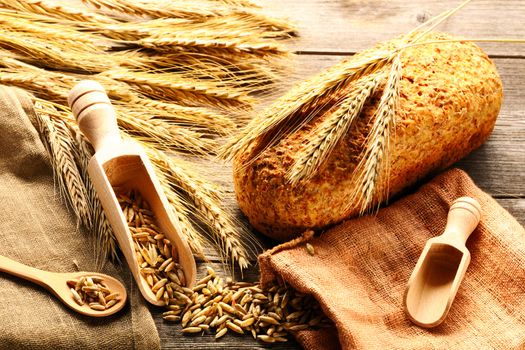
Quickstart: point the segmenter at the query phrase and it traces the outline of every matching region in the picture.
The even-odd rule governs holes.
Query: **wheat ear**
[[[197,229],[195,224],[190,221],[189,216],[189,208],[191,208],[191,204],[186,201],[179,193],[174,190],[166,176],[166,169],[156,165],[155,169],[156,175],[159,180],[166,196],[172,207],[174,215],[178,221],[178,224],[182,234],[188,243],[193,253],[202,258],[205,259],[202,237]]]
[[[209,81],[193,79],[183,75],[175,73],[150,73],[129,71],[124,69],[107,71],[102,74],[115,80],[125,82],[137,88],[144,94],[153,98],[173,100],[192,106],[201,105],[221,106],[227,108],[246,107],[253,102],[253,98],[249,97],[245,92],[222,88],[220,82]]]
[[[35,107],[37,126],[43,143],[48,153],[55,172],[55,178],[57,179],[59,192],[70,206],[82,224],[90,227],[92,220],[91,214],[88,205],[88,198],[83,181],[75,160],[74,139],[64,120],[51,118],[48,111],[52,114],[57,112],[52,105],[36,102]]]
[[[365,75],[373,73],[390,63],[394,56],[387,52],[381,52],[337,65],[326,71],[315,78],[301,83],[293,87],[287,94],[280,98],[267,109],[260,116],[253,119],[241,132],[222,147],[219,156],[224,159],[231,159],[239,152],[251,146],[256,139],[267,142],[258,146],[260,151],[275,144],[284,134],[298,128],[311,120],[323,108],[327,101],[325,97],[330,96],[336,91]],[[261,137],[268,134],[272,136],[265,139]],[[256,157],[257,153],[251,156]]]
[[[364,105],[368,98],[373,95],[384,78],[384,74],[380,72],[363,77],[357,82],[338,106],[336,110],[324,121],[317,126],[309,133],[308,142],[298,154],[294,163],[287,175],[288,180],[295,185],[301,180],[311,178],[318,170],[321,165],[327,158],[332,150],[339,141],[348,131],[350,127],[355,120],[361,113]]]
[[[70,45],[82,45],[85,49],[98,50],[101,44],[96,42],[101,40],[92,34],[81,32],[71,28],[71,26],[62,25],[57,23],[50,24],[42,21],[33,20],[29,20],[22,17],[13,16],[12,12],[7,14],[0,12],[0,22],[4,28],[8,28],[13,31],[24,32],[45,40],[61,40],[65,41]]]
[[[93,219],[91,227],[89,227],[95,236],[94,243],[94,254],[97,267],[102,268],[108,257],[114,261],[119,261],[118,254],[118,245],[112,229],[106,216],[90,177],[89,178],[88,169],[89,162],[94,153],[92,146],[78,129],[74,126],[74,132],[77,149],[77,162],[87,192],[89,207]]]
[[[86,11],[79,10],[71,7],[60,5],[44,0],[0,0],[0,7],[9,8],[18,11],[39,14],[53,17],[61,19],[65,19],[73,21],[106,23],[115,23],[116,21],[108,17]]]
[[[226,135],[232,132],[236,128],[236,124],[227,116],[213,110],[203,107],[188,107],[173,103],[137,97],[125,103],[133,105],[133,109],[149,120],[154,118],[175,123],[175,124],[194,128],[207,130],[211,133],[215,133],[221,135]]]
[[[121,105],[114,105],[117,112],[117,119],[119,126],[135,137],[141,139],[145,142],[152,144],[162,149],[168,149],[186,152],[197,155],[201,155],[212,154],[217,146],[216,141],[212,139],[203,137],[201,133],[193,131],[190,129],[176,125],[170,124],[170,122],[152,118],[148,120],[141,114]]]
[[[194,0],[190,1],[179,0],[175,4],[171,1],[161,0],[152,1],[114,0],[82,0],[83,3],[94,6],[98,10],[103,9],[110,10],[113,15],[120,14],[135,16],[158,18],[170,17],[181,18],[203,18],[214,14],[215,13],[201,3],[199,7],[199,1]]]
[[[148,154],[156,166],[164,170],[166,177],[171,184],[189,198],[203,222],[210,230],[212,235],[211,239],[220,247],[220,254],[227,260],[237,263],[241,270],[247,268],[250,264],[249,259],[254,251],[258,250],[259,246],[256,239],[249,232],[242,230],[242,225],[232,218],[230,214],[223,209],[217,194],[216,189],[205,186],[207,182],[199,179],[197,175],[192,173],[177,160],[169,157],[165,153],[146,147]],[[248,249],[244,244],[251,244],[252,247]]]
[[[376,191],[378,180],[381,176],[385,176],[388,180],[389,170],[389,156],[390,140],[392,131],[395,127],[395,117],[399,96],[399,83],[401,76],[401,63],[400,56],[398,53],[393,61],[390,70],[387,82],[376,111],[373,117],[373,123],[365,144],[363,153],[355,172],[356,176],[356,186],[353,198],[349,201],[350,205],[359,208],[361,214],[369,209],[374,200],[374,195],[378,195],[377,203],[380,203],[388,193],[388,188],[382,188],[380,192]]]

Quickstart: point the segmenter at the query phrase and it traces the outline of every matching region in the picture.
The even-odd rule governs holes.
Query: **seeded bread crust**
[[[385,178],[379,178],[378,189],[388,188],[390,197],[433,171],[445,168],[465,156],[484,142],[492,131],[502,103],[502,83],[494,64],[476,44],[456,42],[419,46],[406,49],[401,57],[402,65],[402,78],[400,82],[400,97],[395,119],[395,136],[391,138],[389,162],[390,166],[389,187]],[[332,153],[313,178],[293,186],[287,182],[285,175],[293,163],[294,156],[301,148],[313,127],[329,115],[330,109],[318,116],[298,132],[284,137],[276,146],[266,149],[254,162],[246,163],[257,144],[241,153],[234,159],[234,185],[239,206],[254,227],[262,233],[278,240],[287,240],[309,229],[319,229],[359,214],[356,209],[346,209],[355,185],[352,181],[352,174],[356,167],[369,126],[382,92],[382,87],[365,105],[364,111],[355,124],[335,147]],[[433,33],[428,41],[454,38],[444,33]],[[399,38],[379,45],[374,49],[389,48],[399,42]],[[377,195],[374,199],[374,206],[379,202]]]

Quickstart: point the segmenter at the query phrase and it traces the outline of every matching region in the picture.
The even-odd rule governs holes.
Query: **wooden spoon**
[[[123,141],[120,136],[114,109],[103,87],[98,82],[86,80],[77,84],[69,93],[68,102],[76,118],[80,129],[92,144],[96,152],[90,161],[88,167],[88,172],[116,238],[142,294],[148,302],[161,306],[165,303],[161,300],[157,300],[149,285],[140,272],[130,231],[114,190],[118,189],[126,192],[132,189],[138,191],[149,204],[156,218],[158,225],[166,237],[171,241],[173,248],[173,257],[178,256],[186,281],[186,286],[191,288],[195,282],[196,276],[196,265],[191,251],[186,241],[180,233],[180,228],[171,206],[154,172],[153,166],[141,146],[132,140]]]
[[[444,321],[453,301],[470,262],[470,254],[465,245],[468,238],[477,226],[481,217],[481,207],[475,199],[468,197],[462,197],[454,201],[450,208],[445,229],[443,234],[428,240],[411,276],[404,297],[404,309],[410,320],[421,327],[428,328],[435,327]]]
[[[50,291],[71,309],[81,314],[94,317],[103,317],[111,315],[121,310],[126,303],[127,295],[125,287],[116,279],[108,275],[92,272],[56,273],[37,269],[20,263],[0,255],[0,271],[16,276],[37,284],[45,288]],[[100,277],[112,292],[118,292],[120,299],[116,304],[105,310],[99,311],[91,309],[87,304],[79,305],[74,299],[67,281],[73,279],[78,279],[84,276],[87,277]]]

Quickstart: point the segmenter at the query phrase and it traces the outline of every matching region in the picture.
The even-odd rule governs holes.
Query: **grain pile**
[[[108,286],[104,282],[102,278],[95,276],[84,276],[78,279],[67,280],[67,283],[69,287],[73,298],[77,304],[82,305],[87,304],[92,310],[103,311],[112,307],[120,300],[120,296],[118,292],[112,292]]]
[[[220,338],[229,332],[251,335],[255,339],[270,343],[286,341],[290,332],[302,330],[312,327],[324,327],[332,325],[314,298],[281,285],[262,286],[258,283],[246,282],[235,282],[230,278],[222,279],[211,267],[207,267],[207,275],[199,280],[193,288],[188,288],[182,271],[177,261],[177,256],[169,240],[165,238],[158,227],[148,204],[136,190],[123,194],[118,194],[119,203],[127,220],[135,246],[136,254],[141,273],[156,296],[157,300],[163,300],[168,310],[162,315],[166,321],[181,323],[183,334],[201,334],[205,332],[215,332],[215,337]]]

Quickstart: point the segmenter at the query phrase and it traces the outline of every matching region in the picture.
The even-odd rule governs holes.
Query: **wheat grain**
[[[307,242],[305,246],[307,251],[309,255],[314,256],[315,254],[315,250],[312,244],[308,243]]]
[[[112,292],[104,283],[102,278],[97,276],[90,277],[88,276],[83,276],[77,279],[67,281],[67,284],[70,288],[73,299],[81,306],[87,303],[92,310],[103,311],[112,307],[121,299],[118,292]]]
[[[193,289],[186,288],[174,282],[168,282],[164,285],[174,289],[174,297],[169,299],[168,311],[162,315],[167,321],[181,322],[183,329],[182,333],[201,333],[214,330],[216,339],[223,337],[229,330],[241,334],[249,333],[254,337],[266,342],[287,341],[288,332],[306,329],[330,326],[330,322],[323,313],[319,305],[313,297],[300,293],[289,287],[274,282],[264,287],[257,283],[235,282],[228,278],[224,281],[213,269],[207,266],[207,275],[201,279]]]

